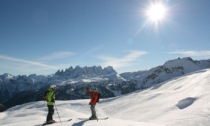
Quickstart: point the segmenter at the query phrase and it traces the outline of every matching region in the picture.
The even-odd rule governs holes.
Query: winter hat
[[[52,85],[49,87],[55,89],[56,87],[56,85]]]
[[[93,87],[93,89],[92,90],[96,92],[98,92],[98,91],[97,87]]]

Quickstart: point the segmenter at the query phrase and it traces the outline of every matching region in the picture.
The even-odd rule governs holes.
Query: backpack
[[[45,91],[43,99],[48,102],[47,95],[49,91],[48,89],[47,91]]]
[[[99,102],[100,97],[100,93],[98,93],[98,97],[96,102]]]

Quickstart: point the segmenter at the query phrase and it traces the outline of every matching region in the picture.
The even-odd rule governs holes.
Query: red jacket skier
[[[98,119],[96,114],[95,107],[95,106],[99,99],[100,93],[99,93],[97,88],[93,89],[95,90],[89,90],[87,87],[86,91],[89,95],[90,94],[91,101],[89,102],[91,103],[89,103],[92,115],[89,119],[90,120],[97,120]]]

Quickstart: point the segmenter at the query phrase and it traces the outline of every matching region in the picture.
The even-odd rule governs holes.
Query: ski
[[[46,123],[44,123],[38,126],[42,126],[49,125],[57,123],[61,123],[61,122],[57,122],[51,123],[49,124],[45,122]],[[62,121],[62,123],[64,122],[68,122],[72,120],[73,119],[70,119]],[[37,126],[39,125],[34,125]]]
[[[108,118],[109,117],[106,117],[102,118],[94,119],[98,121],[99,120],[107,120]],[[89,120],[89,118],[79,118],[77,119],[84,120]]]
[[[98,118],[98,120],[107,120],[109,118],[107,117],[103,118]]]

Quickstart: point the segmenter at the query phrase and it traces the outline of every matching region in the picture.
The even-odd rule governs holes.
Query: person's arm
[[[53,102],[55,102],[55,92],[53,92],[52,101]]]
[[[95,94],[94,93],[93,91],[89,90],[89,88],[86,88],[86,92],[91,95]]]

